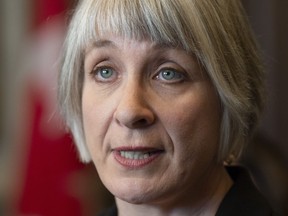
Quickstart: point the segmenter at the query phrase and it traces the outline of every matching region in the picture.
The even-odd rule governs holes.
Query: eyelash
[[[168,67],[166,68],[161,68],[161,69],[157,71],[156,75],[153,76],[152,79],[157,80],[165,84],[175,84],[183,82],[186,80],[187,80],[187,75],[184,73],[174,68]],[[117,73],[112,67],[108,66],[97,66],[99,67],[95,67],[90,73],[90,75],[96,82],[103,83],[107,83],[112,82],[118,79],[118,75]],[[101,72],[105,72],[104,71],[112,72],[112,74],[108,77],[106,77],[106,78],[102,76]],[[173,77],[170,79],[166,77],[165,79],[163,76],[164,74],[162,73],[167,72],[169,73],[165,75],[169,75],[172,72]]]
[[[116,80],[117,78],[118,77],[114,77],[117,75],[115,71],[112,67],[106,66],[98,66],[100,67],[95,67],[90,73],[91,77],[96,81],[101,83],[102,81],[102,83],[109,82],[113,82],[115,78]],[[104,72],[104,70],[110,70],[108,71],[112,72],[111,76],[106,78],[102,76],[101,77],[101,72]]]
[[[187,78],[186,74],[183,74],[185,73],[179,71],[179,70],[172,68],[162,68],[162,69],[158,71],[155,77],[156,80],[159,80],[165,83],[173,84],[176,83],[180,83],[186,80]],[[165,75],[162,73],[166,72],[170,72],[168,73],[172,72],[174,75],[175,76],[170,79],[166,79],[162,76]]]

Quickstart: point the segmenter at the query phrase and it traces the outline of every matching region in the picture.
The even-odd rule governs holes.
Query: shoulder
[[[114,205],[109,208],[105,210],[96,216],[117,216],[118,214],[116,205]]]
[[[224,198],[217,212],[216,216],[225,216],[229,215],[238,216],[243,215],[247,216],[251,215],[264,216],[272,216],[277,215],[273,211],[269,204],[259,191],[257,190],[252,181],[248,172],[245,168],[236,166],[234,167],[227,167],[227,171],[235,183],[233,185]]]
[[[241,167],[228,167],[227,170],[234,182],[233,186],[230,189],[224,198],[215,216],[249,216],[280,216],[272,210],[269,204],[259,191],[257,190],[252,181],[248,172],[245,168]],[[112,207],[102,212],[97,216],[117,216],[118,214],[116,205],[114,204]]]

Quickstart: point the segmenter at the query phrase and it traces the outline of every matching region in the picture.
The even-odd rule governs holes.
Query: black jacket
[[[277,214],[272,210],[270,206],[262,195],[261,195],[252,182],[250,177],[248,173],[244,168],[238,167],[228,167],[227,170],[234,182],[233,185],[225,196],[220,205],[217,211],[216,216],[276,216]],[[99,215],[100,216],[117,216],[117,211],[116,204],[109,209]]]

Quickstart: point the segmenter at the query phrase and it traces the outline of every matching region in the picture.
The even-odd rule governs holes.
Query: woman
[[[82,160],[86,162],[93,161],[101,179],[109,191],[115,196],[116,205],[103,215],[272,215],[272,211],[254,187],[243,170],[236,167],[225,167],[231,162],[230,158],[238,158],[246,145],[252,138],[263,105],[262,88],[262,80],[263,74],[256,47],[239,0],[146,0],[81,0],[71,21],[66,42],[62,71],[59,80],[59,99],[63,114],[73,135]]]

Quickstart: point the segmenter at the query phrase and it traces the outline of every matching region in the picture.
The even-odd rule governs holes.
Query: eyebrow
[[[112,41],[108,40],[98,40],[94,42],[93,42],[91,46],[89,46],[85,52],[86,54],[88,53],[95,48],[102,48],[106,47],[117,48],[116,44]]]
[[[113,41],[104,39],[99,39],[101,40],[94,41],[90,47],[88,47],[87,51],[86,49],[86,54],[88,53],[95,48],[101,48],[110,47],[114,49],[117,49],[118,47]],[[168,44],[162,43],[156,43],[154,46],[155,49],[160,49],[175,48],[175,47]]]
[[[100,48],[105,47],[112,47],[116,48],[116,45],[114,44],[115,43],[109,40],[98,40],[96,41],[92,44],[92,47]]]

